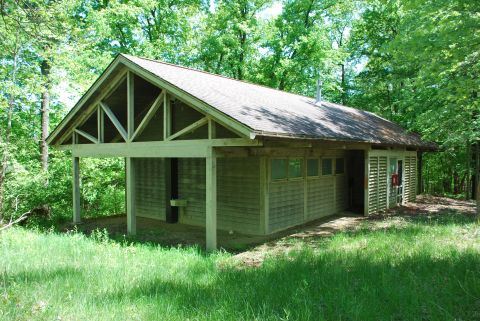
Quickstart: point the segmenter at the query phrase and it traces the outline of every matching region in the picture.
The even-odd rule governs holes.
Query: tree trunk
[[[466,160],[466,169],[465,188],[465,199],[467,200],[471,199],[470,191],[470,187],[471,177],[472,176],[471,171],[472,156],[471,153],[471,143],[467,141]]]
[[[346,99],[347,95],[346,91],[345,74],[345,64],[342,63],[340,66],[341,66],[341,80],[342,94],[341,98],[343,106],[344,105],[346,104]]]
[[[13,93],[9,94],[7,109],[7,120],[5,132],[5,136],[2,138],[0,134],[0,144],[3,143],[3,147],[1,159],[0,170],[0,222],[4,221],[3,220],[4,198],[4,184],[7,170],[8,166],[9,156],[9,145],[11,140],[11,136],[12,120],[14,104],[15,102]],[[11,77],[12,87],[14,87],[16,83],[17,65],[18,60],[19,50],[16,49],[13,55],[13,63]]]
[[[41,156],[41,167],[43,172],[46,173],[48,172],[48,158],[49,160],[48,147],[46,140],[48,135],[49,127],[49,110],[50,96],[49,98],[50,82],[49,76],[50,72],[50,64],[47,59],[44,59],[41,64],[41,72],[44,84],[43,85],[42,97],[41,104],[41,140],[40,144]]]
[[[479,216],[480,214],[480,183],[479,185],[480,177],[480,144],[477,140],[476,145],[476,153],[475,151],[476,157],[476,163],[475,167],[476,175],[476,192],[477,216]]]

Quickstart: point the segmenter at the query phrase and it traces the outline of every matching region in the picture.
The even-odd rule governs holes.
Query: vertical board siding
[[[404,197],[405,201],[413,202],[416,198],[417,175],[417,161],[415,156],[405,156],[404,185]]]
[[[347,155],[345,151],[337,150],[326,150],[319,159],[319,164],[321,168],[321,158],[330,158],[334,159],[332,171],[335,172],[335,158],[344,158],[345,164],[345,172],[341,174],[330,175],[324,176],[320,174],[318,177],[306,177],[306,171],[304,168],[304,176],[300,179],[291,179],[269,182],[268,196],[269,202],[269,231],[274,232],[346,210],[348,207],[348,190]],[[268,162],[270,171],[271,158]]]
[[[368,175],[368,214],[371,214],[386,210],[387,208],[387,185],[388,187],[387,172],[388,168],[387,164],[388,156],[369,156],[369,163],[370,171]]]
[[[335,212],[334,195],[334,176],[329,176],[325,177],[321,177],[317,179],[308,179],[307,182],[308,199],[307,202],[307,215],[308,219],[315,219],[333,214]]]
[[[368,183],[368,214],[372,214],[377,212],[379,210],[378,197],[378,157],[368,157],[369,164]]]
[[[260,229],[260,160],[257,156],[256,158],[219,158],[217,166],[218,208],[218,228],[225,230],[234,230],[246,233],[257,234],[263,233]]]
[[[295,180],[272,182],[269,189],[269,230],[273,232],[303,223],[304,219],[304,183],[303,179]]]
[[[412,151],[390,150],[376,150],[369,152],[368,160],[370,169],[368,175],[368,214],[374,214],[385,210],[389,207],[394,207],[398,204],[396,192],[391,183],[391,177],[388,170],[389,164],[389,157],[403,161],[402,195],[402,203],[411,201],[415,201],[416,197],[417,179],[417,159],[416,152]],[[390,189],[390,195],[387,194]]]
[[[251,234],[260,234],[260,177],[259,173],[260,165],[258,156],[248,158],[218,158],[217,163],[217,228],[224,230],[231,230]],[[187,200],[187,206],[184,212],[184,216],[179,218],[181,223],[201,226],[205,226],[205,159],[195,159],[179,159],[179,198]]]
[[[206,169],[205,159],[201,158],[183,158],[178,160],[178,191],[179,199],[187,200],[187,205],[184,211],[184,216],[178,219],[182,223],[201,226],[205,226],[206,202],[205,203],[206,195]]]
[[[164,159],[160,158],[136,158],[135,161],[136,187],[135,193],[136,197],[136,212],[137,216],[148,217],[163,220],[165,220],[165,190],[164,167]]]

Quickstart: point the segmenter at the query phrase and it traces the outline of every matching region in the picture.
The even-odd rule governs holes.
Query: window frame
[[[322,157],[321,160],[321,176],[334,176],[334,158],[332,157]],[[330,160],[331,162],[331,168],[330,166],[331,172],[328,174],[324,174],[324,170],[323,163],[324,160]]]
[[[285,157],[279,156],[281,157],[269,157],[268,160],[269,165],[268,174],[268,180],[273,183],[289,181],[295,181],[302,180],[306,178],[306,165],[305,160],[307,159],[303,156],[293,157]],[[273,170],[272,161],[274,160],[286,160],[286,177],[284,178],[277,178],[275,180],[272,176],[272,168]],[[301,171],[301,175],[297,177],[289,177],[290,173],[290,160],[293,160],[296,159],[300,160]]]
[[[284,181],[288,180],[288,157],[283,158],[279,157],[274,157],[276,158],[269,158],[269,177],[271,182],[277,182]],[[273,178],[272,171],[273,173],[273,161],[275,160],[285,160],[285,177],[283,178]]]
[[[288,157],[287,164],[287,179],[290,180],[299,180],[304,179],[305,174],[304,171],[304,162],[305,158],[303,157]],[[300,160],[300,176],[296,177],[290,177],[290,160]]]
[[[320,158],[316,157],[307,157],[305,163],[306,161],[305,172],[305,177],[308,179],[313,179],[321,177],[321,170],[320,165],[321,163]],[[317,174],[312,176],[308,175],[308,161],[311,160],[316,160],[317,162]]]

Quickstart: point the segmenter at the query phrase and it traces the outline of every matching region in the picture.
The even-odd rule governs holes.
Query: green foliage
[[[96,230],[91,238],[76,233],[59,235],[14,228],[0,235],[0,320],[39,319],[122,320],[330,320],[475,320],[479,318],[477,302],[480,295],[480,255],[478,227],[474,217],[451,213],[435,216],[417,216],[396,221],[389,225],[389,221],[372,222],[355,231],[343,233],[321,240],[306,240],[302,250],[268,258],[261,267],[253,268],[242,266],[226,253],[206,255],[194,248],[166,248],[150,245],[119,243],[109,240],[105,231]],[[463,242],[457,242],[460,234]]]
[[[478,97],[479,79],[480,25],[479,6],[473,1],[366,0],[362,1],[267,0],[215,1],[190,0],[106,1],[89,0],[45,1],[7,1],[0,6],[0,193],[1,214],[15,215],[38,206],[50,205],[54,217],[70,217],[70,156],[64,153],[52,152],[49,173],[42,173],[39,167],[40,116],[40,99],[46,83],[50,92],[50,109],[51,127],[56,125],[105,68],[117,53],[129,53],[185,65],[313,97],[318,76],[323,80],[323,95],[326,99],[373,111],[386,118],[396,121],[409,130],[418,132],[423,138],[439,142],[445,152],[425,157],[427,192],[465,194],[474,171],[472,152],[480,137],[479,101]],[[83,166],[82,205],[87,217],[124,211],[122,165],[120,160],[86,160]],[[41,75],[40,63],[47,60],[52,70],[48,79]]]
[[[352,60],[366,61],[365,69],[352,81],[354,90],[350,98],[352,104],[378,113],[401,124],[409,129],[420,133],[425,139],[439,142],[444,151],[440,156],[428,156],[432,161],[426,163],[431,176],[427,186],[433,181],[439,182],[429,192],[440,190],[453,193],[468,190],[467,183],[473,167],[471,163],[473,143],[478,142],[480,134],[479,119],[480,106],[478,96],[480,66],[478,57],[480,50],[480,24],[479,7],[475,2],[461,0],[451,1],[378,1],[374,0],[366,2],[360,19],[355,22],[351,37]],[[450,180],[450,184],[444,184],[445,180]]]

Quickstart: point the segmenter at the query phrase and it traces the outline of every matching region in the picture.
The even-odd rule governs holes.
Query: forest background
[[[0,217],[16,216],[36,208],[49,209],[54,219],[71,218],[71,155],[63,151],[49,150],[45,140],[50,132],[118,53],[128,53],[195,68],[304,95],[315,96],[317,78],[321,77],[323,97],[327,100],[374,112],[440,145],[441,151],[423,154],[422,192],[466,199],[474,197],[480,133],[479,107],[480,69],[480,2],[464,0],[321,0],[272,1],[264,0],[60,0],[0,0]],[[124,212],[124,165],[122,159],[82,159],[82,209],[86,217]]]

